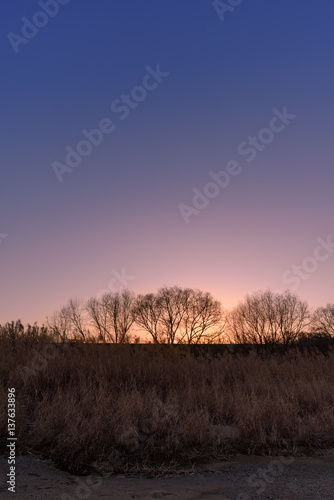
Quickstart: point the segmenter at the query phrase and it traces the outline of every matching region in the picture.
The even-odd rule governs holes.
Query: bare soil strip
[[[216,463],[198,466],[184,474],[175,477],[153,478],[117,476],[102,478],[98,476],[80,477],[63,472],[40,460],[30,457],[18,457],[16,463],[17,477],[16,494],[7,491],[6,478],[8,471],[7,461],[3,456],[0,460],[0,493],[2,498],[14,498],[18,500],[30,500],[59,499],[63,500],[96,499],[127,500],[138,499],[193,500],[197,499],[244,500],[266,499],[283,500],[334,500],[334,450],[328,450],[312,457],[279,457],[239,456],[233,461]]]

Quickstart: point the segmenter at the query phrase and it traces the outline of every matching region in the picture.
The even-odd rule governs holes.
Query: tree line
[[[45,338],[60,342],[76,341],[110,343],[138,343],[142,341],[137,332],[145,332],[149,342],[159,344],[209,344],[218,343],[272,345],[280,344],[290,346],[305,338],[319,338],[334,339],[334,303],[313,310],[295,294],[289,291],[282,293],[276,293],[269,290],[256,292],[247,296],[235,307],[231,310],[224,309],[219,301],[215,300],[210,293],[195,289],[175,287],[161,287],[156,293],[136,295],[128,289],[106,293],[100,298],[93,297],[86,301],[79,299],[70,299],[67,304],[53,313],[42,327],[29,325],[25,328],[20,321],[0,325],[0,338],[9,337],[13,339],[19,336],[29,339]]]

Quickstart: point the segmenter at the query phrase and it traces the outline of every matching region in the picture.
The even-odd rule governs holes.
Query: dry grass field
[[[25,344],[22,340],[14,349],[10,342],[2,342],[0,357],[1,388],[1,414],[2,454],[6,451],[6,403],[8,386],[16,389],[16,433],[18,440],[18,453],[31,454],[50,459],[61,469],[77,473],[100,472],[104,474],[157,471],[200,460],[218,460],[238,452],[248,454],[306,454],[320,448],[334,447],[334,351],[330,350],[324,354],[317,350],[300,352],[295,348],[283,353],[232,353],[227,350],[215,354],[199,349],[197,355],[184,346],[76,344],[54,345],[41,342]]]

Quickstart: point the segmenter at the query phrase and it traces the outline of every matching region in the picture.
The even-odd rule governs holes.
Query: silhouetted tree
[[[287,346],[293,343],[306,333],[310,320],[310,312],[307,303],[302,301],[294,294],[288,291],[281,294],[269,291],[259,291],[247,296],[237,307],[232,310],[228,316],[228,331],[230,340],[235,343],[250,344],[283,344]]]
[[[151,293],[144,295],[140,295],[137,297],[134,309],[134,317],[136,324],[142,328],[149,333],[152,337],[154,343],[163,343],[163,334],[162,327],[160,319],[162,314],[162,310],[161,305],[158,298],[156,294]]]
[[[89,300],[86,307],[91,323],[97,334],[99,339],[104,342],[121,343],[129,342],[130,338],[129,332],[134,322],[133,308],[135,301],[135,295],[127,289],[113,293],[109,292],[103,295],[100,299],[94,298]]]
[[[70,339],[71,335],[71,323],[70,318],[67,311],[65,307],[62,307],[59,311],[55,311],[50,318],[47,318],[47,324],[49,329],[54,337],[61,342],[65,342]]]
[[[135,319],[137,324],[148,332],[152,336],[154,343],[166,343],[170,344],[181,343],[186,343],[191,344],[195,343],[212,342],[221,335],[223,327],[221,322],[222,318],[221,306],[219,302],[214,300],[210,294],[191,289],[184,289],[176,287],[166,287],[160,288],[156,294],[149,294],[138,297],[135,310]]]
[[[314,334],[330,338],[334,338],[334,304],[328,304],[324,307],[317,308],[312,317],[312,329]]]
[[[69,300],[68,304],[64,308],[64,314],[69,318],[71,334],[71,338],[78,339],[85,341],[87,337],[88,333],[86,326],[86,316],[85,318],[86,309],[83,300],[76,298]]]
[[[192,290],[186,289],[184,295],[183,305],[184,311],[179,341],[190,344],[209,343],[216,342],[224,332],[225,326],[225,322],[223,318],[222,308],[220,302],[213,299],[210,293],[197,290]]]
[[[91,322],[91,326],[96,333],[99,340],[103,342],[107,342],[110,330],[109,323],[109,318],[107,310],[104,306],[102,302],[102,298],[98,299],[94,297],[88,300],[87,305],[87,310],[89,318]]]
[[[83,300],[75,298],[76,299],[70,299],[67,304],[58,311],[54,312],[51,318],[47,318],[47,324],[52,334],[62,342],[70,340],[77,340],[86,341],[89,333],[86,327],[87,320],[85,316],[86,310]]]

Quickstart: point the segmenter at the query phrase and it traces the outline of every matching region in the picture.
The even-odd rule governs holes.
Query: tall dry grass
[[[196,356],[187,349],[170,346],[93,345],[51,346],[41,342],[34,344],[18,343],[15,351],[10,343],[2,342],[0,357],[1,392],[1,417],[2,453],[6,450],[7,388],[16,388],[17,407],[16,411],[18,448],[21,453],[34,453],[51,459],[61,468],[76,472],[89,472],[93,469],[110,472],[141,471],[173,462],[182,463],[194,459],[206,459],[224,457],[234,452],[253,453],[280,453],[283,448],[289,452],[307,451],[334,445],[334,352],[330,350],[327,355],[316,352],[310,353],[291,350],[282,355],[275,354],[259,355],[253,352],[246,355],[225,353],[214,355],[208,353]],[[226,429],[221,426],[235,426],[239,433],[232,439],[225,439]]]

